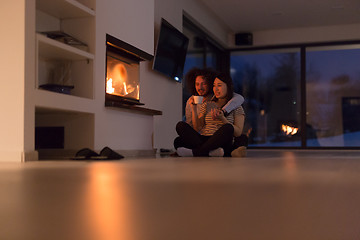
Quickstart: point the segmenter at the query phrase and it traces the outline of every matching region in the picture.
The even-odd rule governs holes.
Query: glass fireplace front
[[[110,35],[106,34],[106,67],[105,90],[105,106],[132,105],[143,105],[140,101],[140,62],[146,60],[151,60],[153,56],[137,48]]]
[[[106,93],[112,95],[118,96],[126,99],[131,100],[139,101],[139,62],[134,61],[130,59],[127,59],[113,52],[108,52],[106,58],[107,64],[106,79]]]

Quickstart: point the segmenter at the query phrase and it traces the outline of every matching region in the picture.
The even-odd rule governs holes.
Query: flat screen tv
[[[183,77],[183,73],[185,61],[189,40],[185,35],[174,27],[164,19],[162,17],[161,21],[161,25],[153,63],[153,69],[181,83]]]

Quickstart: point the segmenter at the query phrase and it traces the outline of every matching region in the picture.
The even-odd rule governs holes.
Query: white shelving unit
[[[37,9],[42,10],[40,11],[51,13],[51,15],[60,19],[66,19],[84,17],[94,17],[95,15],[95,11],[89,7],[75,0],[37,0]]]
[[[35,127],[60,126],[65,127],[65,150],[74,149],[78,149],[82,147],[91,147],[94,143],[94,86],[95,18],[95,0],[36,0],[36,79],[34,95],[35,101]],[[53,84],[60,72],[61,77],[62,65],[65,61],[68,66],[66,70],[67,78],[73,87],[70,93],[66,94],[54,91],[45,90],[40,86]],[[76,47],[48,37],[45,32],[58,31],[63,32],[80,41],[87,46]],[[78,131],[85,132],[88,134],[82,134]]]
[[[36,6],[37,20],[36,25],[37,59],[37,75],[36,88],[42,85],[51,84],[61,84],[63,80],[67,82],[63,85],[74,86],[74,89],[70,91],[70,95],[91,99],[93,99],[93,68],[95,41],[95,11],[89,7],[76,0],[36,0]],[[47,32],[62,32],[87,45],[81,47],[87,50],[78,48],[72,45],[69,45],[57,40],[47,37]],[[67,65],[66,73],[63,69],[65,62]],[[67,75],[66,79],[63,75]]]
[[[37,34],[38,50],[39,48],[38,55],[48,59],[56,59],[54,60],[60,59],[73,61],[84,60],[92,60],[94,59],[94,55],[88,52],[76,48],[61,42],[49,38],[42,34]]]
[[[94,113],[93,105],[93,101],[89,99],[79,97],[70,95],[62,94],[50,91],[40,89],[36,89],[35,102],[36,107],[47,108],[52,110],[57,109],[67,111],[81,112],[90,113]]]

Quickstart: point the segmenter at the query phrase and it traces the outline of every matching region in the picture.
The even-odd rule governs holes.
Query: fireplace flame
[[[123,86],[124,94],[122,95],[127,95],[128,94],[127,87],[126,83],[124,82],[123,81]]]
[[[138,69],[137,65],[132,65],[122,61],[119,59],[107,56],[107,64],[106,87],[106,93],[114,95],[131,99],[135,99],[139,100],[139,86]]]
[[[294,135],[298,132],[298,128],[289,126],[290,125],[282,124],[281,126],[281,130],[287,135]]]
[[[107,78],[106,88],[106,92],[110,94],[113,94],[115,90],[115,88],[113,88],[112,83],[113,82],[112,78],[108,79]]]

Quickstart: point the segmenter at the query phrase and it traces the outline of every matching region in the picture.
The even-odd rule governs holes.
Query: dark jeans
[[[179,136],[174,141],[174,145],[175,149],[182,147],[192,149],[194,156],[209,156],[209,151],[219,148],[223,148],[224,150],[225,156],[230,156],[231,154],[234,129],[231,124],[225,124],[218,129],[212,136],[204,136],[195,131],[192,127],[185,122],[179,122],[176,127],[176,130]]]
[[[248,137],[244,134],[243,134],[238,137],[234,137],[233,149],[235,149],[241,146],[243,146],[247,147],[248,145]]]

